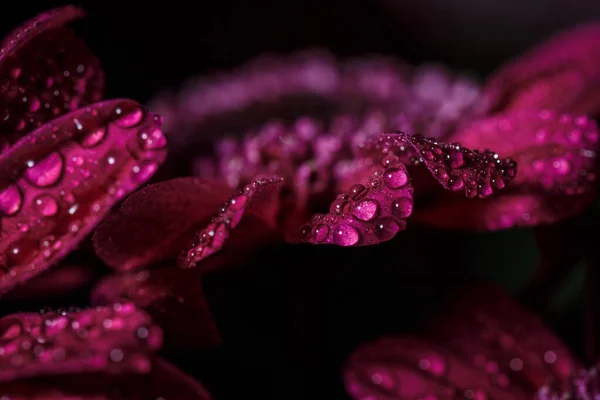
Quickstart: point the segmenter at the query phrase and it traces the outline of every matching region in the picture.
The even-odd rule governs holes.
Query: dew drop
[[[355,244],[359,241],[360,237],[358,231],[354,228],[348,225],[340,225],[335,228],[334,233],[334,239],[337,244],[341,246],[351,246]]]
[[[36,198],[34,202],[36,208],[39,214],[46,217],[50,217],[55,215],[58,211],[58,204],[55,198],[50,195],[41,195]]]
[[[338,199],[334,201],[333,201],[330,207],[330,212],[333,214],[340,214],[343,212],[345,207],[348,203],[348,202],[342,199]]]
[[[459,168],[464,165],[464,160],[463,155],[460,151],[456,150],[450,150],[447,156],[448,164],[450,167],[454,169]]]
[[[552,166],[553,164],[554,169],[561,175],[565,175],[569,173],[570,169],[570,164],[567,160],[563,158],[559,158],[559,159],[554,160]]]
[[[392,213],[396,216],[400,218],[406,218],[411,215],[413,208],[413,200],[408,197],[400,197],[392,201],[391,207]]]
[[[100,144],[106,135],[106,127],[101,127],[89,133],[87,133],[78,141],[82,146],[87,148],[94,147]]]
[[[366,199],[355,204],[352,210],[352,215],[360,220],[365,221],[369,221],[373,219],[376,215],[379,209],[378,203],[374,200]]]
[[[124,128],[129,128],[133,127],[141,122],[144,116],[142,109],[137,109],[129,114],[115,121],[115,125]]]
[[[398,189],[404,186],[408,183],[408,177],[407,173],[403,170],[395,168],[387,170],[384,174],[384,181],[387,187],[391,189]]]
[[[350,186],[349,192],[350,198],[355,199],[353,200],[358,200],[362,198],[366,195],[368,191],[366,187],[360,184],[356,184],[351,187]]]
[[[22,204],[23,199],[19,190],[16,185],[11,185],[7,187],[7,188],[0,192],[0,211],[5,215],[10,216],[16,214],[19,210]]]
[[[134,180],[139,183],[142,183],[146,181],[154,174],[158,167],[157,163],[152,161],[146,161],[141,162],[137,165],[133,167]]]
[[[329,233],[329,228],[328,226],[323,224],[319,224],[313,228],[312,233],[313,237],[316,242],[322,242],[326,240]]]
[[[138,143],[141,148],[145,150],[152,150],[161,149],[167,146],[167,142],[166,138],[163,132],[159,129],[156,129],[149,133],[145,132],[140,132],[138,135]]]
[[[386,241],[392,239],[401,229],[400,225],[394,220],[390,218],[382,218],[377,220],[375,224],[375,234],[380,241]]]
[[[26,170],[25,175],[28,180],[37,187],[47,187],[56,184],[59,180],[62,174],[63,168],[63,158],[58,152],[54,152],[49,155]]]

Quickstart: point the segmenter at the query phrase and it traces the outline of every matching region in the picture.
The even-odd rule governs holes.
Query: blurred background
[[[582,217],[550,228],[520,229],[480,235],[412,230],[375,249],[272,249],[248,262],[250,268],[216,274],[205,281],[206,292],[227,345],[211,353],[179,355],[172,359],[205,382],[218,398],[254,395],[276,399],[346,399],[338,373],[347,353],[359,343],[384,333],[409,330],[412,323],[427,315],[428,304],[434,304],[438,289],[448,287],[452,281],[490,280],[504,286],[541,314],[578,353],[583,354],[586,345],[583,333],[586,316],[599,314],[582,299],[586,267],[594,265],[597,234],[597,212],[593,210]],[[439,62],[459,70],[465,70],[482,79],[501,64],[558,31],[582,22],[600,19],[600,2],[588,0],[303,0],[248,0],[140,2],[142,1],[73,1],[88,10],[88,18],[75,24],[76,31],[101,58],[107,74],[107,98],[128,97],[144,102],[161,89],[178,86],[186,77],[231,68],[265,52],[289,52],[310,47],[326,47],[341,56],[380,53],[394,55],[414,63]],[[26,19],[42,11],[68,2],[12,1],[0,15],[0,34],[4,34]],[[550,273],[536,285],[532,279],[543,264]]]

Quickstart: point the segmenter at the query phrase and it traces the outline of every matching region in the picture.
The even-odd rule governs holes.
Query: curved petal
[[[83,11],[77,7],[67,6],[38,15],[16,29],[4,39],[0,53],[0,116],[0,141],[11,144],[31,130],[60,115],[101,99],[104,87],[104,76],[99,60],[94,56],[83,42],[76,38],[72,31],[63,25],[84,15]]]
[[[571,376],[583,368],[583,365],[550,330],[532,313],[525,309],[501,289],[488,285],[484,285],[476,288],[465,288],[465,292],[440,313],[440,318],[431,324],[428,331],[431,337],[468,361],[476,365],[484,366],[493,363],[497,373],[504,375],[506,379],[518,384],[532,393],[545,384],[551,382],[568,391]]]
[[[162,342],[162,334],[159,328],[151,323],[150,318],[130,303],[117,303],[111,306],[79,311],[13,314],[0,319],[0,382],[7,382],[24,378],[46,375],[98,372],[118,373],[122,372],[147,373],[151,367],[150,355],[159,348]]]
[[[209,348],[219,344],[221,340],[214,320],[203,293],[201,282],[201,269],[191,269],[165,268],[154,270],[114,275],[104,279],[97,285],[92,294],[92,304],[109,304],[120,301],[131,301],[151,315],[154,321],[165,330],[165,345],[167,349],[178,351],[201,348]]]
[[[208,400],[212,398],[202,385],[171,364],[158,358],[154,360],[150,373],[141,374],[122,374],[118,375],[102,374],[83,374],[33,378],[4,384],[0,390],[0,395],[15,400],[62,400],[66,399],[79,400],[142,400],[163,398],[177,400]]]
[[[203,229],[195,234],[190,245],[180,254],[179,265],[185,268],[194,267],[199,262],[219,251],[235,230],[241,238],[247,237],[247,241],[252,242],[258,237],[260,243],[260,226],[249,226],[245,229],[236,229],[245,215],[251,215],[269,227],[276,228],[277,219],[279,212],[279,191],[283,179],[279,177],[258,179],[247,185],[235,196],[223,205],[218,215]],[[207,269],[203,265],[203,270]]]
[[[383,399],[414,399],[445,394],[450,398],[464,398],[524,399],[529,398],[543,385],[550,384],[562,391],[569,390],[571,383],[570,377],[581,369],[581,364],[542,322],[502,291],[493,286],[465,287],[462,293],[443,307],[438,318],[429,323],[425,340],[407,336],[389,337],[361,346],[349,358],[345,372],[347,390],[356,400],[370,396]]]
[[[0,293],[38,274],[73,249],[108,212],[114,203],[149,179],[166,156],[164,136],[160,130],[161,120],[157,115],[145,112],[137,103],[127,100],[113,100],[95,104],[63,116],[41,127],[18,142],[0,156],[0,209],[2,213],[0,243]]]
[[[563,112],[571,112],[596,115],[600,112],[600,50],[600,23],[590,23],[560,34],[537,47],[528,53],[503,67],[490,78],[485,88],[485,92],[490,102],[492,111],[538,110],[542,108],[548,108]]]
[[[379,162],[382,167],[372,166],[372,177],[364,184],[353,185],[347,193],[341,194],[332,204],[328,215],[314,215],[309,224],[302,228],[300,240],[311,243],[326,243],[344,246],[357,246],[370,245],[389,240],[405,227],[407,217],[413,212],[413,190],[405,164],[416,165],[424,164],[433,176],[444,188],[454,191],[463,190],[468,198],[478,197],[484,198],[501,189],[512,180],[516,172],[516,164],[511,160],[500,160],[497,154],[487,151],[481,153],[468,150],[457,144],[448,145],[418,136],[409,136],[402,133],[381,135],[362,146],[363,153],[367,156],[367,164]]]
[[[471,148],[491,147],[505,157],[512,157],[519,164],[519,172],[510,186],[499,195],[472,206],[442,199],[415,217],[425,222],[443,227],[481,229],[501,229],[516,226],[529,226],[554,222],[577,214],[592,202],[595,194],[595,168],[599,134],[596,124],[585,117],[566,114],[558,114],[552,111],[524,111],[495,116],[474,122],[455,134],[452,138]]]
[[[158,262],[176,258],[178,254],[188,243],[194,233],[209,223],[214,214],[231,195],[233,191],[222,182],[215,180],[188,178],[179,178],[150,185],[128,197],[117,211],[96,228],[93,238],[96,254],[105,262],[113,268],[124,271],[132,270]],[[133,235],[136,240],[130,240]]]
[[[503,382],[495,379],[494,374],[469,363],[440,346],[428,341],[408,336],[391,337],[382,338],[376,341],[362,345],[349,357],[344,370],[345,386],[351,397],[357,400],[367,399],[394,400],[412,400],[434,398],[457,399],[465,398],[481,399],[490,398],[500,400],[523,400],[531,398],[531,393],[519,387],[510,386]]]

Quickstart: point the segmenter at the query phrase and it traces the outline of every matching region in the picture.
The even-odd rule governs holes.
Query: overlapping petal
[[[52,119],[90,103],[101,100],[104,88],[104,75],[99,61],[65,24],[84,15],[81,9],[71,6],[65,6],[42,14],[26,22],[7,36],[4,40],[0,52],[0,105],[0,143],[11,144],[32,130]],[[0,145],[0,150],[6,148]]]
[[[0,292],[5,292],[16,284],[26,280],[42,271],[72,250],[110,210],[113,204],[147,180],[166,156],[164,137],[160,129],[161,118],[152,113],[148,113],[135,102],[126,100],[112,100],[91,105],[58,118],[42,126],[22,139],[0,155],[0,208],[2,212],[0,244],[1,259]],[[162,139],[157,141],[149,137]]]
[[[360,146],[368,164],[381,163],[369,169],[373,171],[368,181],[352,186],[347,193],[342,194],[332,203],[329,214],[313,216],[309,225],[303,227],[301,240],[313,243],[327,243],[348,246],[370,245],[389,240],[405,227],[407,217],[412,213],[414,192],[406,165],[414,166],[423,164],[444,188],[453,191],[462,191],[470,198],[477,197],[486,198],[507,185],[516,175],[516,165],[511,159],[502,159],[495,153],[487,151],[480,153],[466,149],[457,144],[449,145],[419,136],[412,136],[398,133],[381,135]]]
[[[116,303],[110,306],[84,310],[73,310],[54,312],[14,314],[0,319],[0,396],[17,399],[142,399],[164,397],[179,399],[210,399],[209,395],[201,385],[166,362],[155,358],[154,353],[162,344],[162,333],[146,314],[136,309],[132,303]]]
[[[451,137],[469,148],[490,147],[504,156],[513,158],[519,166],[519,171],[512,184],[499,194],[489,199],[470,205],[450,199],[445,199],[421,210],[414,216],[421,221],[443,227],[488,230],[503,229],[515,226],[531,226],[555,222],[575,215],[591,204],[595,195],[596,167],[596,153],[598,146],[598,128],[596,123],[583,116],[557,113],[549,110],[536,111],[521,111],[499,115],[475,121]]]
[[[349,358],[345,371],[346,388],[353,398],[362,399],[370,396],[383,399],[415,399],[429,396],[455,398],[527,399],[537,392],[540,387],[551,384],[561,390],[567,391],[571,389],[571,377],[581,369],[582,365],[541,321],[500,290],[483,285],[470,293],[465,293],[441,312],[441,317],[430,325],[425,339],[406,336],[386,337],[359,347]]]
[[[108,304],[121,301],[132,302],[150,314],[155,322],[165,330],[165,347],[169,350],[178,352],[184,350],[210,348],[221,343],[221,338],[209,307],[203,294],[202,281],[202,274],[204,270],[199,268],[189,269],[183,269],[171,267],[114,275],[104,279],[96,286],[92,294],[92,303],[97,305]],[[204,261],[210,263],[223,266],[218,258]]]
[[[600,111],[600,25],[596,23],[589,23],[559,34],[522,56],[504,66],[491,77],[486,85],[485,90],[492,111],[508,112],[522,110],[538,110],[547,108],[563,112],[567,112],[597,115]]]

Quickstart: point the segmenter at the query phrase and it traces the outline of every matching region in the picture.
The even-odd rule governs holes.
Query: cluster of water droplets
[[[220,250],[230,235],[232,230],[238,225],[251,203],[254,196],[267,188],[283,184],[283,178],[279,177],[270,177],[255,180],[251,183],[246,185],[239,193],[224,204],[216,217],[202,230],[195,235],[190,245],[188,250],[183,251],[179,260],[180,265],[187,268],[193,267],[200,261]]]
[[[543,386],[536,392],[534,400],[584,400],[597,399],[600,395],[600,379],[597,367],[593,367],[588,370],[584,370],[580,371],[573,376],[570,381],[570,386],[568,390],[562,388],[554,382]]]
[[[17,140],[31,130],[60,115],[101,99],[104,86],[104,76],[98,59],[93,55],[82,41],[76,38],[72,31],[62,25],[82,15],[78,9],[71,7],[65,7],[29,21],[6,39],[0,55],[0,132],[4,146]]]
[[[0,291],[5,290],[16,281],[24,280],[40,272],[40,268],[67,251],[105,215],[113,204],[149,178],[166,156],[166,140],[160,128],[161,121],[158,116],[144,111],[138,104],[130,101],[115,100],[96,104],[64,116],[45,125],[28,135],[9,149],[0,160],[0,169],[6,172],[0,195],[0,249],[3,255],[0,261]]]
[[[45,374],[93,372],[125,372],[147,373],[151,367],[150,355],[162,345],[162,334],[159,328],[151,323],[149,316],[135,308],[132,303],[116,303],[110,306],[83,310],[71,310],[65,311],[16,314],[0,319],[0,383]]]

